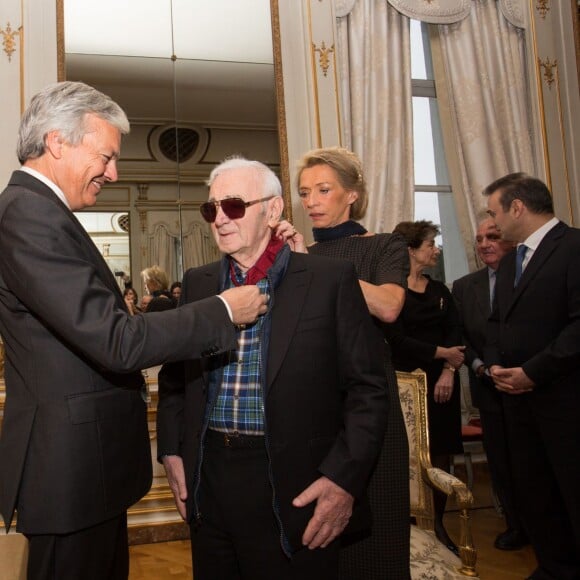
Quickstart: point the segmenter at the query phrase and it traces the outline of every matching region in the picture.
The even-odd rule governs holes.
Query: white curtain
[[[188,230],[182,235],[184,271],[190,268],[199,266],[213,262],[220,258],[220,253],[211,235],[204,226],[198,223],[193,223]]]
[[[177,280],[178,275],[177,268],[176,245],[178,237],[171,234],[167,225],[161,223],[155,225],[153,232],[149,235],[149,239],[147,257],[148,260],[147,267],[157,265],[166,272],[170,282]]]
[[[368,212],[362,222],[369,231],[389,232],[399,221],[413,219],[414,207],[413,135],[412,116],[410,46],[409,19],[398,12],[384,0],[358,0],[341,11],[337,8],[337,46],[344,126],[345,145],[359,155],[362,161],[369,194]]]
[[[456,23],[438,26],[443,64],[442,78],[436,74],[437,83],[443,90],[437,93],[447,93],[454,146],[459,160],[460,181],[465,203],[456,203],[458,209],[467,208],[468,215],[459,215],[461,222],[469,220],[472,234],[475,230],[477,213],[485,208],[485,200],[481,194],[482,189],[492,181],[508,173],[518,171],[536,173],[535,155],[533,149],[531,110],[525,52],[525,31],[507,22],[504,12],[506,0],[503,7],[495,0],[472,0],[471,9],[466,18]]]

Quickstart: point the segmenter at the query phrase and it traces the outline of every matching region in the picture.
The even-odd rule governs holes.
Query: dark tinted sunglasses
[[[251,201],[246,202],[242,198],[236,197],[227,198],[220,201],[209,201],[201,204],[200,209],[201,214],[207,223],[214,223],[217,216],[217,210],[218,206],[221,207],[226,216],[230,219],[239,219],[244,217],[247,207],[265,201],[272,199],[275,196],[271,195],[266,197]]]

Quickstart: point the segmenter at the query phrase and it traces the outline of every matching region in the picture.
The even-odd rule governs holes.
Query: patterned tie
[[[516,262],[515,276],[514,283],[514,287],[517,286],[522,275],[523,268],[522,268],[527,249],[528,249],[525,244],[521,244],[517,249]]]

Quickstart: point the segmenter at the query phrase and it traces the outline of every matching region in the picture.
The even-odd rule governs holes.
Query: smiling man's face
[[[89,114],[85,120],[86,133],[78,145],[73,145],[67,142],[62,143],[57,185],[63,190],[72,211],[75,211],[95,205],[102,186],[106,183],[116,181],[118,176],[116,164],[120,153],[121,135],[120,131],[109,123],[95,115]]]

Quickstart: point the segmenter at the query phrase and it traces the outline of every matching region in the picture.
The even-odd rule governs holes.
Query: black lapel
[[[490,311],[489,279],[488,268],[486,267],[477,272],[473,277],[473,290],[476,298],[476,302],[480,311],[486,320],[489,317]]]
[[[57,205],[71,222],[84,241],[84,246],[87,252],[91,254],[93,259],[93,263],[96,267],[102,280],[117,296],[124,308],[125,304],[120,289],[114,276],[100,252],[89,235],[72,212],[47,185],[33,176],[23,171],[15,171],[10,181],[10,185],[17,185],[44,197],[48,199]]]
[[[272,322],[271,326],[266,385],[266,393],[272,384],[281,366],[295,331],[311,283],[312,273],[307,270],[299,256],[292,254],[284,279],[276,290],[272,312]]]
[[[538,247],[535,251],[523,272],[517,287],[513,289],[513,295],[506,316],[513,307],[532,280],[558,246],[561,238],[569,227],[562,222],[560,222],[550,230],[545,236]],[[512,285],[515,275],[515,255],[512,260],[513,277],[511,276]]]

